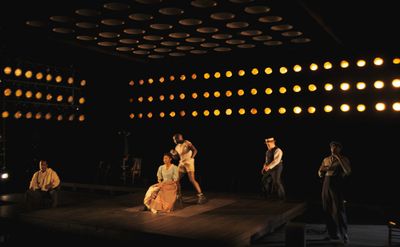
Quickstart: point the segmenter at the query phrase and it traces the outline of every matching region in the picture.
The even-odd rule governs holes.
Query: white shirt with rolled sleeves
[[[269,164],[265,163],[265,165],[269,167],[269,169],[273,169],[276,166],[281,163],[283,155],[283,151],[279,148],[275,148],[277,149],[275,150],[273,159]],[[266,161],[267,163],[267,160]]]

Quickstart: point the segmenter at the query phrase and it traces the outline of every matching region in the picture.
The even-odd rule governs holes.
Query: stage
[[[201,205],[196,204],[196,197],[192,191],[184,191],[183,198],[183,204],[178,204],[173,212],[153,214],[149,211],[141,211],[145,188],[113,190],[113,194],[105,192],[71,190],[70,187],[60,191],[60,204],[57,208],[28,211],[24,210],[21,195],[10,196],[2,207],[2,221],[12,223],[14,230],[8,229],[13,242],[35,232],[46,231],[66,241],[73,239],[83,239],[88,242],[110,242],[117,245],[140,243],[140,246],[147,245],[151,246],[158,243],[180,245],[202,245],[206,244],[230,246],[250,246],[266,235],[273,232],[305,211],[306,206],[305,202],[291,202],[269,201],[257,195],[245,195],[218,193],[206,193],[209,202]],[[19,208],[12,210],[17,204]]]

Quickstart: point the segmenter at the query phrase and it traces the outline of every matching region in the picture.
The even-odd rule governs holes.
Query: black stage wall
[[[251,65],[243,61],[233,61],[226,57],[208,57],[202,60],[178,60],[173,63],[156,62],[152,63],[139,63],[105,55],[95,56],[93,51],[76,49],[76,53],[66,54],[51,52],[56,50],[61,51],[59,46],[43,52],[39,50],[12,50],[7,52],[7,57],[38,61],[44,64],[73,65],[79,74],[89,82],[85,90],[87,103],[82,109],[86,114],[86,122],[61,122],[6,119],[7,157],[7,166],[11,173],[10,179],[6,186],[11,190],[22,190],[27,187],[32,170],[37,166],[33,159],[45,158],[49,159],[51,167],[58,171],[63,181],[95,183],[98,164],[103,159],[112,165],[112,178],[109,183],[121,183],[119,178],[123,152],[123,137],[117,133],[122,130],[131,132],[128,138],[132,156],[143,158],[143,169],[142,178],[146,185],[156,181],[155,171],[162,161],[162,154],[174,147],[172,135],[177,132],[181,133],[197,147],[199,152],[196,158],[196,175],[204,191],[251,192],[259,192],[260,171],[266,149],[264,138],[274,136],[284,152],[284,168],[283,179],[289,195],[296,198],[318,198],[321,184],[317,174],[317,170],[323,158],[329,154],[329,141],[336,140],[344,144],[344,154],[348,156],[352,162],[353,174],[348,180],[348,200],[364,202],[392,202],[396,200],[395,194],[400,133],[398,129],[400,121],[399,115],[391,112],[384,113],[348,114],[301,114],[297,116],[293,114],[265,116],[261,113],[256,116],[194,118],[190,117],[158,120],[150,119],[129,119],[129,89],[128,82],[132,79],[136,80],[154,74],[177,74],[187,71],[188,75],[194,71],[217,71],[239,63],[246,69],[263,64],[289,64],[316,59],[316,54],[281,53],[277,50],[275,56],[254,58]],[[336,55],[332,53],[321,57],[328,58]]]
[[[163,152],[169,151],[173,146],[172,135],[177,132],[181,133],[197,147],[199,152],[196,158],[196,175],[205,191],[254,192],[259,191],[260,170],[263,163],[266,147],[263,139],[273,135],[277,140],[277,145],[284,150],[284,166],[283,178],[289,195],[298,198],[318,198],[321,184],[317,176],[317,170],[323,158],[329,154],[329,142],[336,139],[344,144],[343,153],[349,157],[352,163],[353,173],[348,179],[348,197],[357,201],[380,202],[391,202],[398,199],[392,196],[397,182],[396,163],[398,159],[399,119],[395,115],[376,118],[334,116],[321,118],[305,117],[298,118],[256,119],[246,118],[233,120],[227,119],[167,119],[161,122],[145,120],[139,121],[126,120],[131,123],[124,125],[116,119],[94,121],[90,117],[85,123],[66,123],[62,124],[40,121],[7,121],[7,164],[12,173],[10,183],[18,187],[27,185],[32,167],[37,168],[33,158],[48,158],[53,168],[59,172],[63,181],[75,181],[87,183],[95,183],[98,163],[104,159],[112,165],[112,178],[109,182],[118,184],[123,152],[123,137],[117,134],[123,129],[132,133],[128,137],[129,148],[132,155],[143,159],[143,176],[149,183],[157,181],[155,175],[157,167],[161,165]]]

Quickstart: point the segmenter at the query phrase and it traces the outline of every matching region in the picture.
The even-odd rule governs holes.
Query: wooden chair
[[[138,158],[134,158],[133,160],[133,164],[131,169],[132,177],[132,184],[136,183],[135,182],[135,177],[141,177],[141,167],[142,159]]]

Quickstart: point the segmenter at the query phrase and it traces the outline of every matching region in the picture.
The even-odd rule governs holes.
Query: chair
[[[142,159],[138,158],[134,158],[133,160],[133,164],[131,169],[132,177],[132,184],[136,183],[135,182],[135,177],[140,177],[141,175],[141,167]]]
[[[400,228],[399,221],[391,220],[389,220],[387,224],[388,226],[388,235],[389,233],[388,240],[388,244],[389,246],[393,246],[393,244],[394,240],[398,240],[400,243]]]

